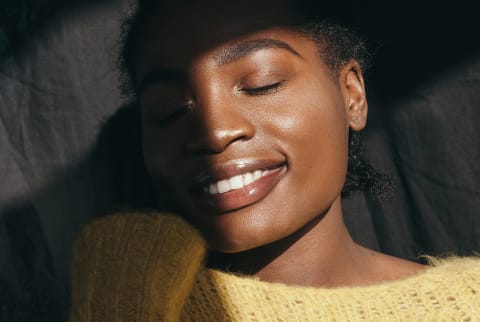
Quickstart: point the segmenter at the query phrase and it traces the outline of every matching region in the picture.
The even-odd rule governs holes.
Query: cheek
[[[274,137],[287,144],[289,149],[293,149],[304,152],[308,154],[314,154],[323,148],[332,152],[336,149],[342,156],[345,152],[348,133],[348,123],[342,96],[338,88],[332,82],[316,82],[312,80],[295,88],[302,88],[302,91],[291,90],[286,92],[278,103],[274,111],[270,111],[270,119],[267,114],[263,116],[270,121],[264,122],[266,128],[265,132]],[[310,149],[306,147],[318,146],[318,149]]]
[[[281,109],[283,113],[278,113],[275,124],[269,123],[269,130],[276,133],[272,136],[277,138],[280,146],[287,156],[292,174],[292,183],[298,185],[302,191],[311,191],[315,193],[330,194],[336,194],[342,189],[346,174],[348,151],[348,124],[342,98],[335,86],[322,86],[303,86],[306,90],[297,96],[291,93],[290,97],[299,97],[294,100],[286,100]]]
[[[175,167],[179,164],[176,157],[179,153],[181,145],[178,140],[178,135],[176,135],[170,131],[148,123],[148,121],[142,123],[142,139],[143,153],[146,166],[149,173],[152,178],[165,178],[167,174],[177,173]]]

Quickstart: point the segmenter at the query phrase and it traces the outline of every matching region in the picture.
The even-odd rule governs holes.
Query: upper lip
[[[237,160],[231,160],[224,163],[212,164],[200,169],[192,171],[188,177],[189,186],[190,190],[200,190],[207,185],[211,183],[217,182],[217,181],[257,170],[265,170],[274,169],[286,165],[286,160],[262,159],[239,159]]]

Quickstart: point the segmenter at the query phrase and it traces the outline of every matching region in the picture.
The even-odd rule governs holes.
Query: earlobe
[[[368,103],[367,103],[365,87],[362,73],[359,64],[355,61],[351,61],[342,68],[341,77],[341,84],[345,99],[345,107],[348,121],[350,128],[354,131],[360,131],[365,127],[367,119],[368,109]]]

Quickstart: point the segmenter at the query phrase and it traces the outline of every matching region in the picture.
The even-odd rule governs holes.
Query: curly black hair
[[[316,43],[321,57],[335,75],[344,65],[353,60],[358,62],[363,73],[367,71],[371,65],[372,55],[368,48],[364,39],[352,28],[346,26],[344,22],[340,23],[328,16],[311,16],[311,11],[297,3],[296,9],[302,8],[294,14],[303,15],[303,23],[295,27],[306,37]],[[140,34],[145,23],[153,11],[151,6],[159,2],[151,0],[139,0],[137,6],[130,9],[131,14],[126,17],[122,25],[121,42],[121,50],[119,58],[119,65],[121,73],[121,88],[123,95],[135,102],[137,99],[135,73],[135,57]],[[347,196],[356,191],[365,191],[370,193],[375,197],[382,199],[390,194],[392,186],[392,179],[376,169],[362,157],[362,146],[359,133],[351,131],[349,139],[349,155],[346,181],[342,191],[342,196]],[[328,13],[332,12],[331,8],[323,11]]]

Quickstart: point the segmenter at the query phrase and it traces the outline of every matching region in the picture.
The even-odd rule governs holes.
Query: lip
[[[267,160],[236,160],[224,164],[213,166],[207,170],[201,171],[194,175],[190,187],[190,191],[197,202],[215,213],[225,213],[249,206],[261,200],[268,195],[285,174],[287,169],[287,165],[285,161]],[[257,170],[270,170],[270,173],[251,183],[239,189],[213,195],[204,191],[204,187],[211,183],[238,175],[244,174]]]

